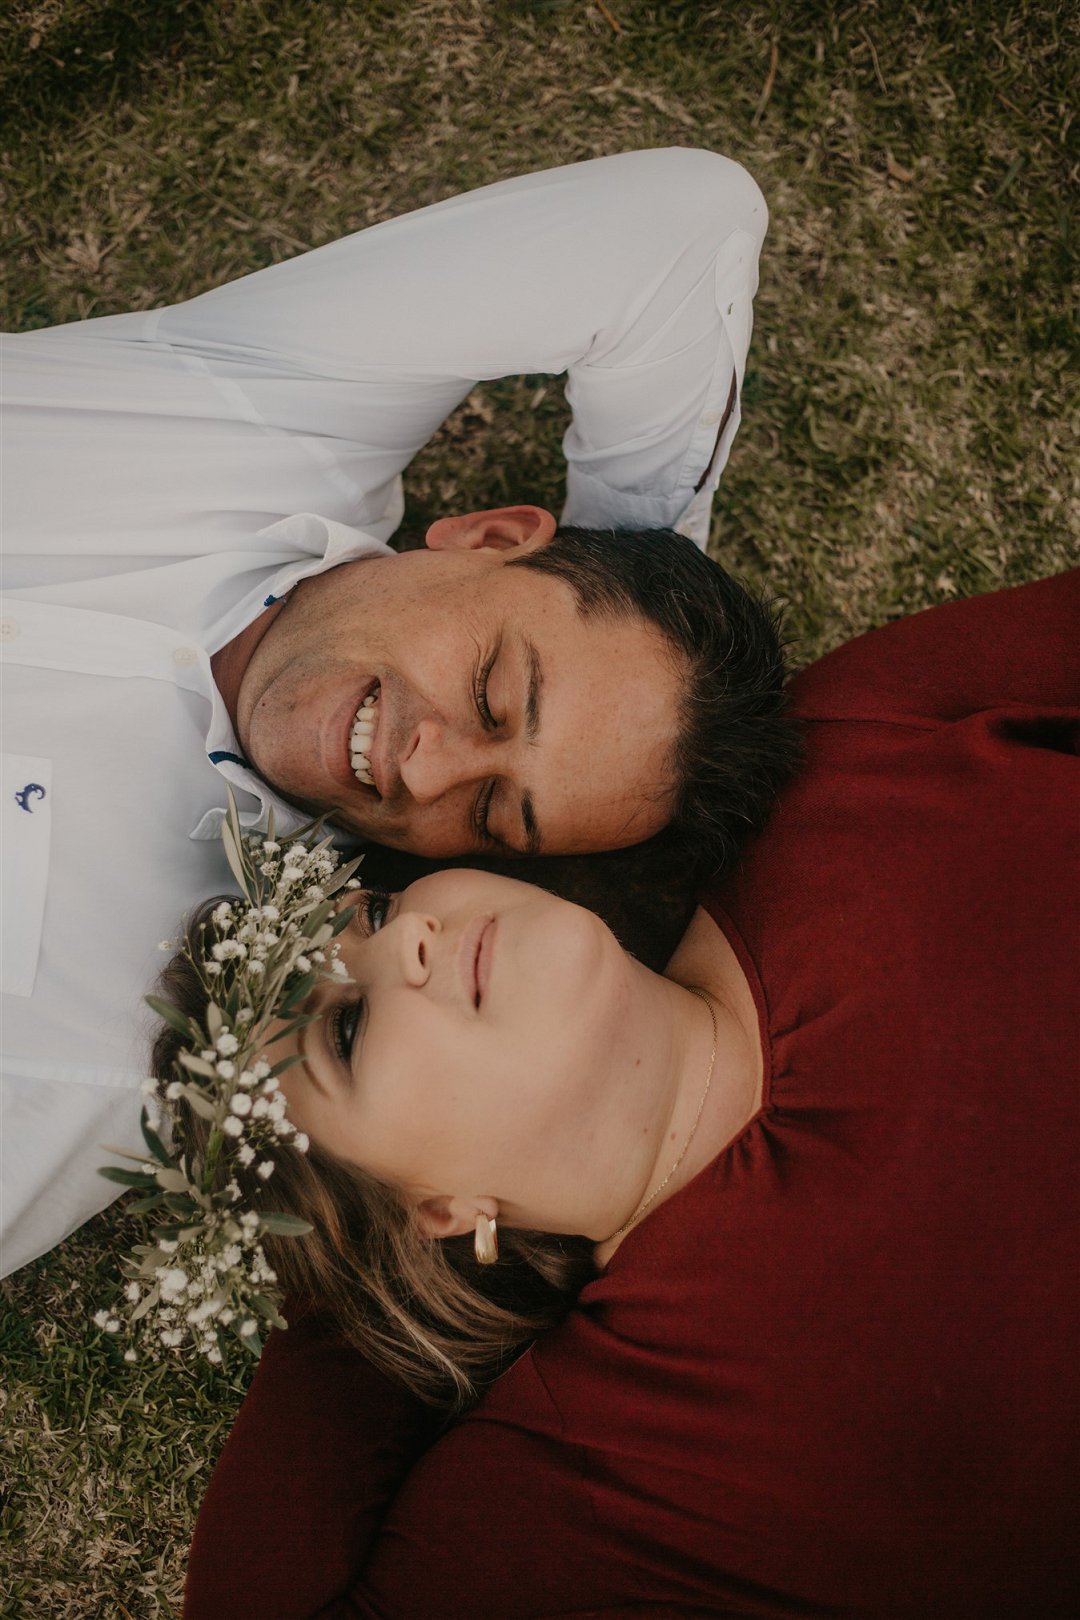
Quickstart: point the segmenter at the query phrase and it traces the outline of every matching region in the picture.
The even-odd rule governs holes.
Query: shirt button
[[[6,641],[15,639],[19,634],[19,626],[17,621],[12,618],[4,618],[0,620],[0,640]]]
[[[198,661],[198,652],[193,648],[184,646],[176,648],[173,653],[173,663],[179,667],[190,667]]]

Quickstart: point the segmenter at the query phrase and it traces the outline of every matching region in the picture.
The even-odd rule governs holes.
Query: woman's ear
[[[477,1215],[482,1214],[495,1221],[499,1211],[497,1200],[488,1197],[464,1198],[442,1195],[433,1195],[419,1201],[416,1207],[417,1216],[422,1229],[429,1236],[440,1239],[475,1231]]]

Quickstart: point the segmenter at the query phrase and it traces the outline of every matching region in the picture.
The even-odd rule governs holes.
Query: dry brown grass
[[[740,437],[718,501],[713,546],[726,561],[787,596],[802,659],[870,624],[948,597],[1052,572],[1077,559],[1076,382],[1068,370],[1076,160],[1069,118],[1077,31],[1065,0],[973,0],[917,5],[604,0],[492,0],[323,0],[16,0],[0,49],[0,91],[9,126],[0,177],[9,241],[0,287],[4,324],[23,328],[173,300],[390,215],[514,173],[627,148],[672,144],[711,145],[740,158],[761,181],[772,211]],[[85,1323],[108,1286],[109,1216],[3,1287],[2,1335],[8,1400],[2,1445],[0,1612],[14,1620],[150,1620],[174,1612],[192,1514],[240,1391],[219,1377],[134,1372]],[[408,481],[412,535],[439,512],[525,497],[558,503],[563,405],[556,381],[529,377],[476,391],[412,467]]]

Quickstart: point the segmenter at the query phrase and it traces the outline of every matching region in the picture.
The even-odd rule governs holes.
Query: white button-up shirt
[[[739,422],[739,403],[716,441],[733,376],[741,389],[766,209],[758,187],[738,165],[710,153],[672,149],[614,156],[497,184],[364,231],[176,306],[13,336],[3,341],[3,856],[2,1274],[35,1258],[105,1205],[117,1190],[95,1174],[103,1143],[135,1144],[150,1021],[141,1000],[163,963],[156,950],[194,901],[232,886],[217,835],[227,777],[252,822],[272,805],[283,828],[300,820],[246,765],[210,670],[210,657],[299,580],[345,561],[382,554],[403,513],[401,471],[475,382],[515,373],[568,372],[567,495],[563,523],[679,527],[705,544],[711,496]]]

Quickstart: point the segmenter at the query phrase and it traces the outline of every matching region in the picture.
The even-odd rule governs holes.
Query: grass
[[[1056,571],[1077,559],[1076,384],[1069,371],[1076,153],[1068,95],[1076,64],[1076,26],[1065,0],[855,4],[613,0],[365,0],[13,0],[0,46],[0,94],[10,129],[0,171],[9,240],[0,280],[1,322],[20,329],[175,300],[366,224],[515,172],[653,144],[711,145],[741,159],[759,179],[772,209],[740,435],[716,505],[715,555],[787,598],[799,662],[892,615]],[[14,1620],[150,1620],[176,1612],[192,1516],[242,1390],[227,1377],[130,1369],[86,1320],[108,1294],[118,1220],[109,1214],[2,1286],[0,1325],[5,1372],[0,1539],[0,1612]],[[406,536],[416,537],[436,514],[523,497],[558,504],[564,406],[555,380],[527,377],[476,390],[409,470]]]

